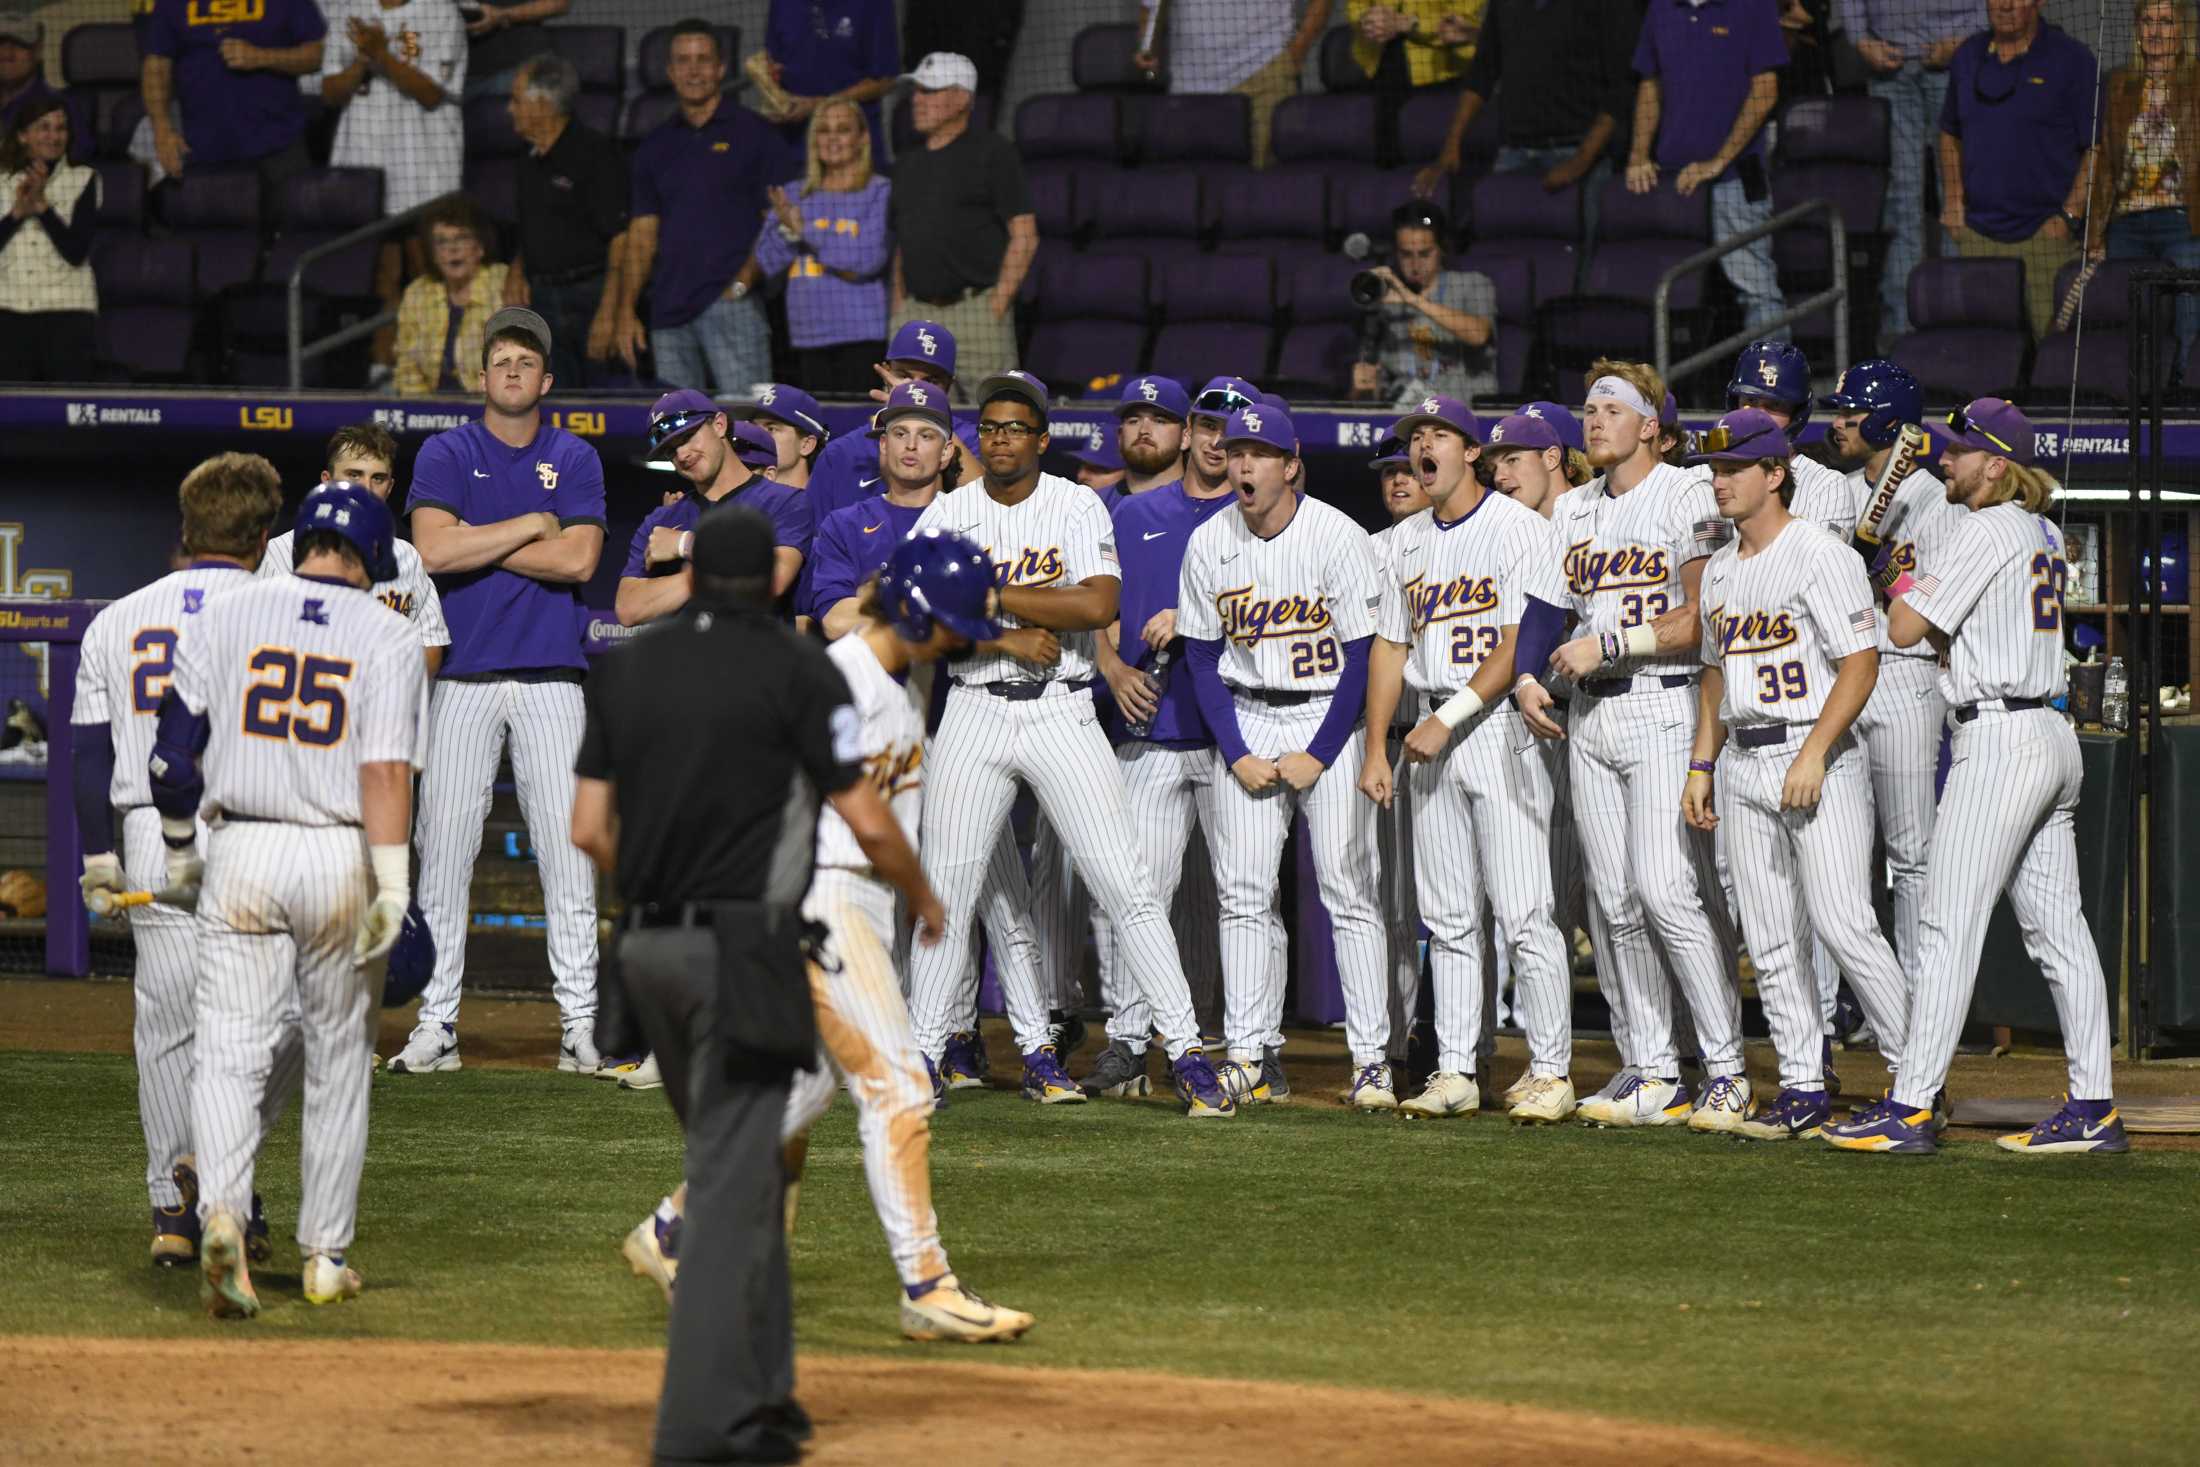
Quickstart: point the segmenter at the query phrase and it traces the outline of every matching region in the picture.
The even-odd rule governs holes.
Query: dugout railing
[[[1748,344],[1778,330],[1784,330],[1830,308],[1833,314],[1834,381],[1847,370],[1850,342],[1846,225],[1836,204],[1823,198],[1808,200],[1777,213],[1760,225],[1726,238],[1671,265],[1659,277],[1653,295],[1653,343],[1655,362],[1660,377],[1669,384],[1714,363],[1724,364]],[[1671,297],[1675,283],[1692,272],[1706,269],[1735,251],[1797,225],[1817,213],[1824,213],[1833,272],[1831,285],[1754,328],[1745,328],[1676,362],[1671,359],[1672,342]]]
[[[306,249],[297,255],[286,282],[286,313],[288,379],[291,392],[303,391],[305,363],[396,323],[398,310],[393,304],[370,316],[308,342],[304,340],[304,281],[311,267],[323,258],[411,228],[432,211],[465,196],[463,191],[451,191],[394,215],[383,217]]]

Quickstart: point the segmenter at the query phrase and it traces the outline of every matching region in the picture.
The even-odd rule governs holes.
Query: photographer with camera
[[[1393,211],[1390,262],[1359,272],[1350,283],[1354,302],[1363,308],[1360,354],[1352,373],[1352,398],[1392,403],[1402,410],[1429,396],[1448,396],[1466,403],[1497,392],[1493,283],[1479,272],[1446,270],[1443,266],[1447,220],[1435,206],[1414,200]]]

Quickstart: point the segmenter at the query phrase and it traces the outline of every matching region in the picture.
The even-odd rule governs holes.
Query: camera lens
[[[1384,282],[1374,271],[1364,270],[1354,274],[1349,283],[1349,292],[1355,304],[1363,308],[1375,306],[1382,298],[1385,292]]]

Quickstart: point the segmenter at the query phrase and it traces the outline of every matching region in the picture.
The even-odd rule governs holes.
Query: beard
[[[1845,471],[1860,468],[1869,461],[1873,450],[1863,439],[1859,431],[1834,429],[1826,435],[1826,444],[1835,467]]]
[[[1181,451],[1166,451],[1152,443],[1141,441],[1120,447],[1120,452],[1126,466],[1131,472],[1144,476],[1161,473],[1176,464],[1181,456]]]

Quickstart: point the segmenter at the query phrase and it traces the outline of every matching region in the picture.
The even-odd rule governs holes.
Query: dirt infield
[[[370,1342],[312,1344],[241,1337],[180,1352],[173,1342],[0,1337],[0,1443],[14,1462],[140,1465],[148,1461],[310,1460],[318,1467],[412,1460],[429,1441],[438,1460],[473,1463],[619,1463],[645,1460],[662,1360],[660,1353]],[[1153,1373],[1044,1370],[985,1364],[913,1346],[907,1358],[801,1357],[798,1394],[818,1426],[806,1461],[822,1464],[903,1464],[937,1458],[948,1441],[961,1462],[1024,1460],[1060,1447],[1065,1423],[1103,1421],[1111,1460],[1164,1461],[1196,1441],[1202,1457],[1340,1467],[1365,1462],[1547,1459],[1582,1464],[1683,1460],[1707,1464],[1794,1464],[1830,1462],[1721,1435],[1522,1407],[1303,1385],[1189,1379]]]

